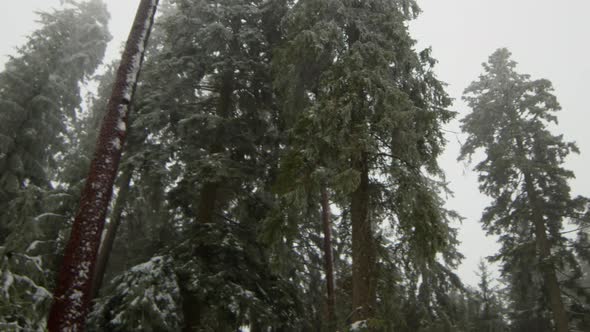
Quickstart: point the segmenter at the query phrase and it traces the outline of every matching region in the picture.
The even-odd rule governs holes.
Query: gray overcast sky
[[[588,127],[588,112],[586,99],[590,94],[590,86],[587,79],[590,75],[589,53],[590,23],[588,16],[590,9],[590,1],[584,0],[423,0],[418,0],[423,12],[411,26],[412,35],[418,42],[418,48],[432,46],[434,57],[439,60],[437,72],[440,79],[448,83],[447,91],[455,100],[453,108],[461,119],[469,111],[461,100],[462,91],[482,73],[481,63],[487,61],[488,56],[499,47],[508,47],[513,54],[513,59],[519,63],[518,72],[531,74],[532,78],[547,78],[553,82],[556,96],[564,109],[558,114],[559,125],[555,132],[563,133],[566,139],[576,141],[581,151],[580,155],[570,157],[566,166],[575,172],[577,178],[571,183],[573,194],[590,196],[590,174],[584,166],[590,164],[590,131]],[[448,206],[456,210],[466,218],[461,227],[461,251],[466,257],[459,271],[463,279],[474,286],[478,279],[473,272],[480,257],[494,253],[498,248],[494,238],[486,238],[478,221],[488,201],[478,190],[477,177],[469,165],[456,162],[460,146],[457,140],[464,141],[463,136],[449,134],[449,146],[440,160],[455,197],[448,200]],[[460,132],[459,124],[456,120],[445,129]]]
[[[553,82],[556,94],[563,108],[560,114],[558,132],[563,133],[567,139],[577,141],[582,155],[570,157],[566,166],[573,170],[578,178],[572,182],[573,193],[590,196],[590,174],[583,166],[590,164],[590,133],[585,99],[590,95],[590,86],[585,79],[590,77],[590,46],[588,42],[590,38],[590,0],[418,0],[424,12],[411,26],[413,37],[418,40],[418,49],[432,46],[434,55],[439,61],[437,71],[439,78],[449,84],[447,91],[456,100],[453,109],[459,113],[458,118],[463,117],[468,111],[460,99],[463,89],[482,72],[481,64],[498,47],[508,47],[519,64],[518,71],[531,74],[533,78],[547,78]],[[449,146],[440,161],[447,174],[451,189],[455,192],[454,198],[449,198],[448,207],[456,210],[466,218],[461,226],[460,239],[462,243],[460,250],[466,257],[458,272],[464,280],[473,286],[478,282],[474,273],[479,259],[494,253],[498,248],[494,238],[485,237],[478,221],[488,200],[478,192],[477,177],[469,166],[456,161],[459,149],[459,142],[464,140],[462,135],[448,134]],[[14,47],[23,43],[26,35],[36,28],[34,10],[44,10],[59,4],[59,0],[23,0],[15,1],[1,0],[0,5],[0,66],[7,60],[6,55],[14,54]],[[109,48],[106,63],[117,57],[117,52],[128,33],[138,0],[107,0],[112,17],[110,26],[114,39]],[[445,129],[459,132],[459,125],[456,120]]]

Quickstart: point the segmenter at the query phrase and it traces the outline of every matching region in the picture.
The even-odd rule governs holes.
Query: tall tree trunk
[[[543,276],[545,288],[549,299],[555,325],[556,332],[565,332],[569,331],[569,322],[566,310],[562,299],[561,292],[556,274],[555,268],[551,259],[551,245],[548,239],[546,230],[544,217],[539,208],[540,204],[531,174],[525,169],[523,171],[526,191],[529,199],[535,234],[535,240],[539,253],[539,262]],[[523,143],[521,138],[517,137],[516,143],[522,155],[526,155]]]
[[[543,216],[539,211],[537,194],[531,177],[529,173],[525,171],[524,173],[526,190],[529,197],[535,233],[535,239],[539,253],[539,261],[543,275],[545,287],[549,298],[556,330],[556,332],[565,332],[569,331],[569,320],[563,302],[560,288],[556,274],[555,268],[551,259],[551,245],[547,236],[547,232]]]
[[[220,185],[219,181],[205,181],[201,189],[197,214],[197,221],[200,223],[211,223],[215,214],[215,210],[217,203],[217,192]],[[232,105],[233,85],[233,70],[227,70],[223,75],[219,95],[219,99],[216,112],[218,117],[225,119],[229,116]],[[221,124],[216,130],[214,143],[210,147],[209,153],[214,154],[223,152],[223,147],[220,141],[222,140],[225,133],[224,124]]]
[[[367,151],[363,151],[352,157],[351,163],[352,168],[360,174],[360,183],[351,196],[352,249],[352,320],[354,322],[368,319],[372,317],[376,302],[376,275],[375,246],[369,211],[370,198],[369,187],[369,164]],[[361,89],[358,93],[358,104],[353,106],[353,111],[351,125],[351,136],[362,140],[362,134],[360,128],[364,126],[366,121],[364,101],[366,97],[365,93]],[[353,48],[355,43],[360,39],[361,32],[355,24],[350,24],[345,31],[348,39],[349,48]]]
[[[204,178],[204,182],[200,191],[197,213],[197,222],[201,224],[213,223],[216,209],[219,204],[219,198],[218,191],[221,184],[220,180],[208,181]],[[199,301],[199,298],[195,296],[188,291],[185,291],[183,306],[183,311],[185,318],[184,332],[197,331],[201,325],[200,318],[201,314],[207,310]],[[233,69],[228,69],[223,74],[219,90],[219,99],[216,110],[217,116],[223,119],[227,119],[230,114],[232,106],[232,96],[234,91],[233,80]],[[210,154],[220,153],[224,151],[224,146],[220,143],[225,133],[223,122],[215,131],[215,139],[209,150]]]
[[[334,280],[334,271],[331,228],[331,211],[330,209],[328,191],[325,185],[321,187],[322,222],[324,235],[324,247],[325,269],[327,292],[327,327],[330,332],[335,331],[335,303]]]
[[[98,294],[101,287],[108,262],[114,243],[121,220],[124,207],[126,203],[133,171],[133,166],[126,166],[121,175],[119,191],[115,203],[113,210],[111,214],[111,219],[103,240],[101,244],[97,260],[95,272],[92,285],[91,295],[91,299],[94,299]]]
[[[107,106],[107,112],[102,124],[95,153],[81,198],[79,209],[73,224],[69,241],[65,249],[64,257],[54,293],[54,297],[48,320],[48,329],[53,332],[62,331],[84,331],[85,319],[90,307],[92,281],[94,274],[96,259],[107,210],[112,194],[113,185],[115,180],[128,125],[128,108],[132,99],[144,54],[159,0],[141,0],[118,70],[112,93]]]
[[[353,168],[360,173],[360,181],[359,185],[352,195],[351,204],[352,238],[352,297],[353,311],[352,320],[355,321],[365,320],[372,317],[376,301],[375,275],[376,269],[373,231],[368,213],[369,211],[369,192],[368,159],[366,153],[364,153],[353,161]]]

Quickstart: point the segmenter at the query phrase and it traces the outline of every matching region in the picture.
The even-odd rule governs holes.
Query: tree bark
[[[351,158],[351,167],[360,174],[360,183],[351,196],[352,249],[352,313],[351,317],[353,322],[367,320],[373,316],[376,302],[376,275],[375,246],[369,211],[370,198],[369,187],[369,164],[367,151],[363,150]],[[353,111],[351,125],[351,135],[357,144],[363,144],[359,141],[363,135],[359,127],[364,126],[366,121],[364,101],[366,97],[365,92],[360,90],[357,97],[359,102],[353,106]],[[360,38],[361,32],[355,24],[351,24],[347,28],[348,44],[351,49]]]
[[[327,327],[330,332],[335,331],[336,324],[335,323],[335,302],[334,279],[334,270],[331,228],[331,211],[330,209],[328,191],[325,185],[321,187],[322,222],[324,235],[324,247],[325,269],[327,292]]]
[[[551,245],[547,237],[547,233],[543,216],[538,207],[538,201],[537,196],[532,179],[529,173],[525,171],[524,173],[526,190],[529,197],[535,233],[535,239],[539,253],[539,263],[544,277],[545,287],[549,298],[554,320],[556,332],[565,332],[569,331],[569,320],[564,306],[558,281],[555,269],[551,260]]]
[[[539,253],[539,262],[543,276],[546,291],[549,298],[551,308],[555,325],[556,332],[565,332],[569,331],[569,322],[566,310],[562,299],[561,292],[556,274],[555,268],[551,259],[551,245],[548,239],[546,230],[544,217],[539,208],[540,204],[531,174],[526,169],[522,169],[525,182],[525,189],[530,203],[531,213],[535,234],[535,240]],[[517,137],[516,143],[522,155],[526,155],[523,143],[521,138]]]
[[[218,179],[214,180],[209,180],[205,179],[199,194],[198,203],[198,207],[196,215],[198,224],[214,223],[216,214],[215,211],[218,205],[220,205],[218,191],[221,183]],[[200,317],[206,309],[197,297],[192,294],[187,290],[183,296],[183,311],[185,318],[185,325],[183,328],[183,332],[197,331],[201,324]],[[219,99],[216,110],[216,115],[222,119],[228,119],[232,106],[232,97],[234,90],[233,79],[233,69],[228,69],[223,73],[219,90]],[[220,124],[216,129],[214,134],[215,138],[209,149],[209,154],[214,154],[223,152],[224,148],[221,142],[225,133],[224,124]]]
[[[369,206],[369,192],[368,159],[366,153],[362,153],[362,155],[353,161],[353,168],[360,173],[360,181],[359,185],[352,195],[351,204],[352,238],[352,300],[353,308],[352,322],[369,319],[373,316],[376,301],[375,274],[375,267],[374,238],[370,219],[368,214]]]
[[[198,331],[200,324],[200,318],[202,309],[201,307],[201,303],[197,296],[194,295],[185,285],[190,282],[190,276],[179,276],[180,291],[182,298],[182,309],[184,317],[184,324],[182,332],[193,332]]]
[[[128,125],[128,108],[132,99],[144,54],[158,4],[158,0],[141,0],[117,73],[112,93],[107,106],[107,112],[102,124],[94,156],[82,195],[79,208],[73,224],[69,241],[65,249],[64,257],[54,293],[54,297],[48,320],[48,330],[52,332],[63,331],[84,331],[85,319],[90,307],[92,281],[94,274],[97,255],[107,210],[111,197]]]
[[[206,178],[200,193],[197,215],[197,221],[200,223],[212,223],[215,214],[215,210],[217,203],[217,192],[220,185],[219,181],[207,181]],[[217,105],[217,115],[222,119],[226,119],[229,115],[232,104],[232,95],[234,91],[233,84],[233,70],[227,70],[223,75],[219,95],[219,101]],[[216,130],[214,143],[211,145],[209,153],[212,154],[221,153],[223,150],[223,146],[219,143],[222,139],[225,131],[223,127],[225,124],[221,124]]]
[[[121,180],[119,190],[113,210],[111,215],[111,219],[104,238],[101,244],[96,265],[96,269],[93,280],[91,294],[91,299],[96,298],[102,285],[103,279],[119,226],[121,221],[123,209],[126,203],[133,171],[132,166],[127,166],[121,175]]]
[[[202,187],[200,191],[199,202],[197,216],[197,221],[200,223],[212,223],[216,204],[216,198],[217,194],[218,182],[205,182]]]

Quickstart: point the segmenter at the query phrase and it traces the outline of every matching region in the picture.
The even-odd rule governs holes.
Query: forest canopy
[[[569,184],[576,174],[567,168],[566,159],[580,149],[562,135],[557,121],[561,108],[551,81],[522,74],[509,49],[501,48],[492,53],[462,95],[468,109],[459,113],[438,74],[433,48],[420,49],[408,27],[422,12],[415,0],[182,0],[140,1],[152,10],[136,28],[135,54],[123,52],[120,62],[104,63],[110,15],[103,0],[66,1],[52,11],[39,13],[39,26],[7,61],[0,75],[0,331],[42,331],[55,329],[48,316],[64,314],[55,304],[70,299],[89,306],[77,313],[88,331],[436,331],[585,331],[590,329],[589,199],[574,193]],[[456,271],[466,253],[460,252],[458,234],[463,217],[447,206],[451,188],[439,161],[448,143],[448,125],[458,119],[464,140],[458,157],[478,175],[479,190],[490,199],[479,220],[483,231],[499,239],[500,250],[478,264],[478,285],[467,285]],[[113,184],[95,190],[105,209],[106,225],[96,212],[92,223],[77,224],[93,181],[107,169],[93,166],[101,162],[112,166]],[[60,273],[64,271],[85,276],[89,287],[69,288]],[[92,250],[92,263],[71,261],[68,252]],[[102,245],[95,248],[78,239],[93,232]],[[110,124],[116,134],[105,149],[105,128]],[[101,149],[119,153],[115,159],[98,159]],[[121,74],[126,78],[125,93],[119,91]],[[120,114],[116,121],[109,118],[111,108]]]

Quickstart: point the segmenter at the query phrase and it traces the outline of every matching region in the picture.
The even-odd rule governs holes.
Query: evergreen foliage
[[[502,295],[494,284],[493,276],[490,271],[488,266],[483,260],[479,262],[478,271],[478,275],[480,278],[475,296],[478,308],[475,321],[471,328],[472,331],[488,331],[493,332],[508,331],[508,326],[504,318],[505,312],[504,301],[503,303]]]
[[[47,308],[51,301],[51,294],[46,290],[52,287],[56,262],[62,241],[60,234],[64,229],[66,217],[64,207],[70,196],[58,185],[62,180],[57,162],[62,162],[68,148],[76,145],[74,128],[78,126],[81,107],[80,86],[89,79],[100,63],[110,36],[107,29],[109,16],[103,1],[93,0],[84,2],[68,1],[62,8],[39,14],[40,28],[30,35],[25,45],[17,50],[17,56],[11,57],[0,76],[0,277],[3,286],[0,301],[0,329],[9,328],[17,330],[38,330],[43,328]]]
[[[48,167],[54,165],[54,156],[63,150],[63,145],[67,135],[67,127],[76,121],[76,115],[82,101],[79,94],[80,84],[91,75],[100,63],[110,36],[106,28],[109,16],[104,5],[100,0],[80,3],[70,2],[66,8],[49,13],[40,13],[40,22],[43,26],[31,35],[24,47],[20,48],[17,57],[12,57],[5,66],[5,70],[0,77],[2,112],[0,116],[2,145],[1,156],[2,185],[1,190],[2,200],[4,207],[11,196],[29,186],[48,187],[51,178],[47,171]]]
[[[590,254],[588,199],[571,196],[568,180],[574,175],[563,167],[564,159],[578,148],[547,128],[554,128],[559,107],[549,81],[518,74],[507,50],[499,49],[484,66],[484,74],[467,88],[464,97],[473,112],[463,119],[463,129],[469,136],[459,158],[485,155],[476,165],[482,191],[494,200],[481,217],[484,230],[500,236],[502,248],[491,260],[501,263],[501,284],[496,284],[487,265],[481,261],[477,288],[466,287],[454,272],[463,257],[457,250],[457,212],[445,209],[445,198],[451,194],[437,160],[446,145],[442,127],[455,116],[443,82],[437,78],[430,48],[418,52],[407,26],[421,12],[415,0],[218,0],[162,0],[131,108],[126,146],[107,223],[120,222],[100,291],[86,327],[89,331],[300,331],[492,332],[551,331],[555,323],[547,277],[554,273],[571,329],[588,330],[590,315],[587,276]],[[111,89],[116,65],[107,66],[86,111],[81,108],[80,88],[99,65],[106,47],[108,14],[101,0],[66,1],[63,9],[41,16],[41,26],[0,74],[0,330],[43,330],[60,254],[82,189],[99,127]],[[335,321],[329,322],[322,222],[322,211],[330,212],[335,281]],[[563,224],[575,225],[575,238],[563,233]]]
[[[518,74],[515,69],[516,65],[507,49],[499,49],[491,55],[488,62],[484,64],[484,74],[466,89],[464,98],[473,111],[463,119],[463,129],[469,136],[461,151],[461,158],[471,157],[479,148],[486,152],[485,158],[474,167],[479,172],[480,189],[494,200],[481,217],[484,229],[500,236],[502,247],[495,259],[502,262],[502,275],[508,280],[512,327],[520,331],[551,331],[551,319],[559,331],[563,330],[563,323],[558,321],[559,311],[567,310],[571,320],[577,315],[571,309],[571,294],[584,294],[576,282],[581,276],[581,269],[567,238],[561,234],[564,222],[580,223],[588,200],[582,197],[571,198],[568,181],[575,175],[562,166],[566,157],[572,152],[579,152],[575,144],[564,141],[563,136],[552,134],[548,128],[550,124],[557,123],[556,113],[560,108],[549,80],[531,80],[529,75]]]
[[[277,277],[299,286],[292,290],[301,311],[287,321],[273,309],[246,309],[238,318],[229,300],[208,295],[207,291],[194,288],[185,276],[179,278],[184,299],[185,324],[223,330],[219,316],[232,327],[250,321],[252,328],[285,325],[316,331],[323,327],[323,281],[319,207],[319,184],[328,183],[343,214],[336,219],[337,237],[338,295],[338,325],[351,324],[350,243],[350,196],[359,185],[359,174],[349,165],[358,145],[355,140],[367,140],[370,147],[372,219],[391,223],[392,232],[386,236],[375,231],[375,248],[390,240],[394,255],[380,248],[379,260],[389,260],[378,283],[380,303],[395,303],[408,294],[396,294],[388,281],[397,283],[417,270],[415,284],[433,283],[422,291],[428,306],[436,305],[427,298],[435,291],[444,298],[444,291],[462,288],[451,270],[460,256],[454,249],[456,232],[448,225],[457,215],[443,209],[440,195],[445,193],[436,161],[444,143],[439,126],[453,115],[445,109],[450,102],[432,71],[434,61],[427,50],[418,54],[411,49],[413,43],[403,22],[414,16],[418,8],[410,3],[376,2],[357,12],[349,2],[246,2],[231,0],[212,6],[204,2],[171,1],[157,23],[156,42],[152,44],[139,87],[133,131],[146,133],[140,151],[128,160],[154,161],[154,165],[135,174],[131,189],[156,174],[160,174],[159,202],[149,200],[167,211],[161,222],[172,224],[171,239],[200,243],[188,234],[208,233],[200,224],[205,223],[209,228],[229,222],[249,231],[235,234],[247,252],[258,252],[272,269],[262,275],[261,285]],[[126,234],[137,214],[144,214],[143,202],[147,197],[138,191],[124,216],[122,245],[136,247],[138,239]],[[352,108],[336,104],[350,98],[369,101],[354,114],[367,114],[367,123],[357,122],[364,132],[353,134]],[[362,23],[362,43],[353,47],[347,44],[346,27],[353,22]],[[387,311],[377,308],[384,320],[369,323],[391,329],[401,325]],[[197,258],[195,271],[207,270],[212,263],[203,263],[197,250],[177,261],[180,265]],[[219,278],[230,283],[251,284],[244,274]],[[204,307],[212,309],[200,315],[188,314]],[[442,253],[446,262],[436,263],[435,254]],[[307,14],[319,11],[317,22]],[[438,320],[438,314],[431,314],[427,320]],[[401,139],[407,148],[396,149]],[[402,262],[409,266],[407,270],[397,267]],[[338,9],[351,17],[339,17]],[[398,38],[406,48],[398,50]],[[147,234],[148,243],[158,240]],[[373,35],[367,31],[380,31],[383,35]],[[347,95],[354,85],[359,91]]]
[[[285,18],[287,35],[274,60],[277,74],[276,84],[282,97],[283,118],[295,124],[287,127],[290,139],[282,160],[278,185],[281,191],[289,196],[313,195],[324,181],[334,190],[340,209],[350,212],[344,221],[352,224],[352,249],[347,253],[353,257],[352,297],[358,294],[358,303],[353,303],[352,320],[369,318],[377,297],[373,298],[378,288],[376,263],[382,235],[377,231],[382,220],[391,223],[391,236],[409,251],[411,269],[430,270],[436,253],[446,252],[445,257],[450,264],[459,256],[453,256],[454,230],[449,228],[449,220],[456,216],[442,208],[438,188],[445,188],[431,178],[440,174],[435,160],[444,144],[440,126],[454,115],[446,109],[450,102],[431,69],[435,62],[430,56],[429,49],[417,54],[412,48],[413,42],[404,23],[415,16],[418,10],[414,2],[372,1],[363,3],[344,1],[299,1]],[[383,319],[390,320],[391,315],[384,314]],[[362,313],[355,312],[360,305]]]
[[[157,256],[152,258],[147,262],[135,266],[125,273],[113,280],[113,284],[116,289],[112,292],[117,295],[103,297],[95,306],[95,310],[88,323],[88,330],[93,331],[177,331],[181,329],[183,320],[181,308],[181,296],[176,275],[173,270],[170,257]]]

